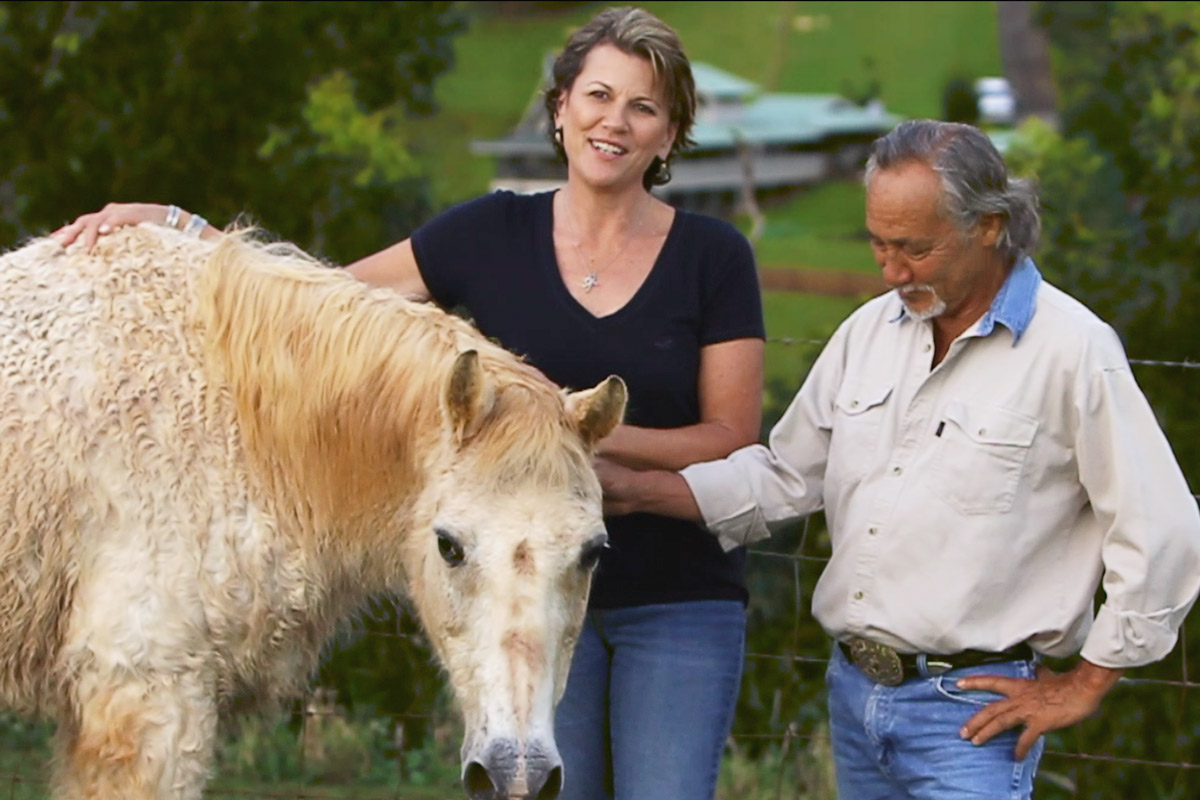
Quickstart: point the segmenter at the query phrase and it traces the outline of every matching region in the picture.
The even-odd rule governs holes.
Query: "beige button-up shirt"
[[[768,441],[683,471],[708,526],[727,548],[764,538],[780,526],[824,507],[832,541],[832,555],[813,593],[813,614],[829,635],[839,639],[860,636],[909,652],[952,653],[966,649],[997,651],[1027,640],[1038,651],[1058,658],[1078,653],[1099,666],[1125,669],[1161,659],[1172,650],[1182,621],[1200,590],[1200,513],[1157,420],[1135,381],[1116,332],[1070,296],[1043,282],[1031,260],[1015,267],[988,313],[953,342],[944,360],[931,370],[932,324],[908,317],[894,293],[873,299],[853,313],[834,334]],[[1094,615],[1092,602],[1102,579],[1105,601]]]

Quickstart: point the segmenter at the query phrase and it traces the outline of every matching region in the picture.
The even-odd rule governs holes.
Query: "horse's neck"
[[[431,318],[407,312],[404,305],[380,296],[367,297],[367,290],[347,277],[318,275],[308,282],[255,272],[252,265],[211,283],[210,339],[236,402],[238,421],[250,470],[299,535],[331,537],[383,523],[411,500],[423,482],[421,453],[437,435],[439,394],[431,389],[445,369],[429,367],[437,358]]]

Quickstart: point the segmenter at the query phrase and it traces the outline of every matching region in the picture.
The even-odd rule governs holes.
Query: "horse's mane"
[[[273,487],[302,493],[315,522],[341,518],[352,508],[380,509],[418,487],[416,481],[445,434],[440,408],[456,355],[474,349],[496,392],[494,403],[468,448],[495,470],[497,482],[515,474],[560,486],[588,466],[588,457],[579,438],[571,434],[561,392],[539,372],[485,338],[469,322],[427,304],[410,301],[391,290],[372,288],[339,270],[325,266],[292,245],[256,241],[250,231],[234,231],[214,248],[201,278],[202,318],[207,329],[208,355],[221,365],[232,389],[248,456],[274,461],[258,465],[280,480],[282,464],[304,487]]]

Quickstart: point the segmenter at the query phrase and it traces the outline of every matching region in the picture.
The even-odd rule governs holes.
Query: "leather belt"
[[[888,686],[897,686],[905,681],[922,675],[922,665],[927,675],[935,675],[966,667],[1013,661],[1032,660],[1035,654],[1028,644],[1022,643],[999,652],[969,650],[950,655],[900,653],[891,647],[860,638],[855,638],[845,642],[837,642],[847,659],[869,678],[877,683]]]

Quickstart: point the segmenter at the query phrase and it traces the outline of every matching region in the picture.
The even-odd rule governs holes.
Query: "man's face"
[[[887,284],[897,291],[910,314],[921,319],[945,317],[971,323],[985,312],[1003,280],[1003,263],[994,247],[999,231],[999,218],[986,218],[975,230],[964,233],[943,214],[940,203],[941,183],[933,169],[923,163],[909,162],[876,173],[866,194],[866,223],[875,259]]]

